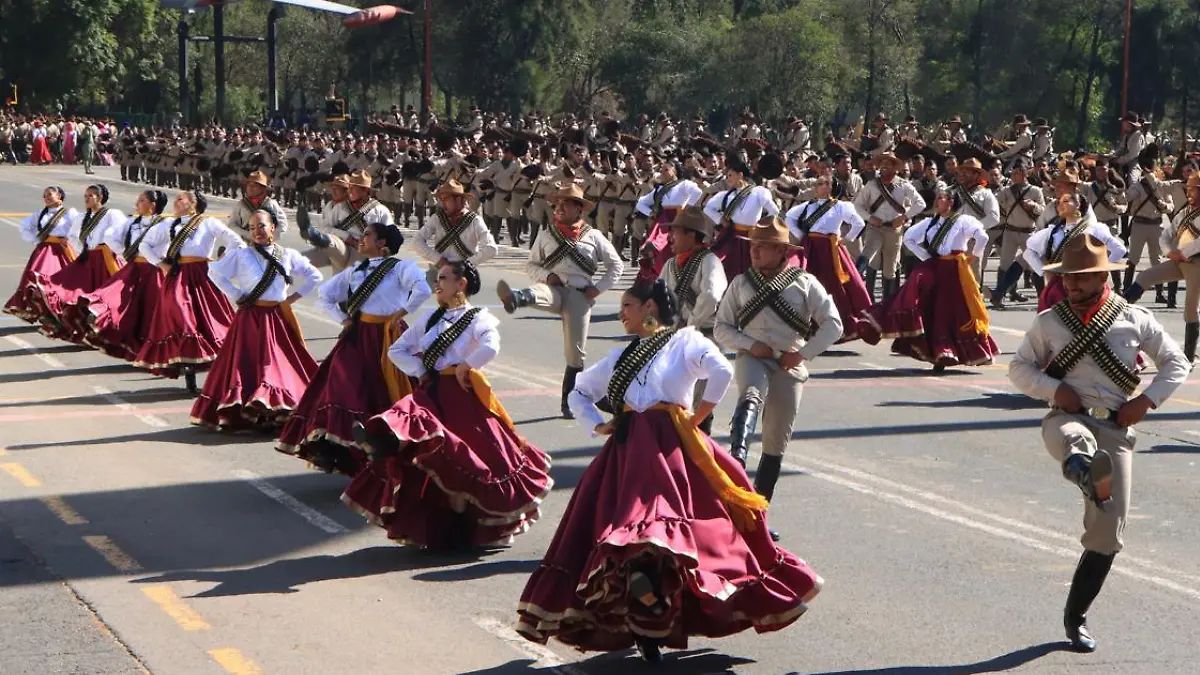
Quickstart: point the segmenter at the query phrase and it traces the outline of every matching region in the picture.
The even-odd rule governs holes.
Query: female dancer
[[[983,253],[988,240],[981,222],[973,217],[962,213],[962,190],[939,183],[934,204],[935,214],[911,227],[904,235],[903,245],[921,260],[896,294],[864,312],[858,322],[859,335],[869,344],[878,344],[881,338],[894,338],[892,352],[933,364],[937,373],[952,365],[981,365],[991,363],[1000,351],[989,332],[989,316],[972,268],[974,259]],[[968,242],[975,241],[973,252],[967,253]]]
[[[175,199],[173,220],[151,229],[140,244],[139,251],[151,264],[158,265],[165,277],[160,300],[150,325],[146,339],[133,364],[162,377],[175,378],[183,374],[189,392],[196,393],[195,373],[207,369],[218,353],[233,320],[233,310],[228,301],[208,277],[209,262],[218,246],[232,252],[244,245],[240,236],[216,219],[202,216],[208,203],[198,191],[181,191]]]
[[[717,346],[693,328],[666,329],[675,323],[676,299],[661,279],[650,285],[636,285],[623,295],[619,315],[626,331],[637,337],[628,347],[615,351],[580,375],[570,399],[578,418],[594,426],[595,434],[611,436],[583,475],[542,563],[527,583],[520,602],[518,631],[530,641],[545,643],[551,636],[582,650],[620,650],[636,644],[645,660],[660,660],[660,647],[685,648],[689,636],[721,637],[749,629],[765,632],[784,628],[800,617],[824,581],[803,561],[773,544],[764,520],[767,500],[753,492],[743,468],[723,449],[696,428],[721,400],[734,371]],[[703,401],[688,413],[696,379],[707,378]],[[605,423],[595,403],[605,396],[618,413]]]
[[[119,251],[126,264],[102,286],[91,293],[80,296],[78,304],[85,324],[84,342],[114,357],[131,361],[136,358],[146,340],[150,324],[161,295],[164,276],[157,266],[149,262],[139,251],[141,243],[151,230],[165,220],[162,214],[168,203],[167,194],[157,189],[139,193],[136,200],[134,217],[110,227],[105,236],[105,243],[110,250]]]
[[[78,310],[78,301],[83,294],[92,292],[107,282],[121,267],[122,263],[105,242],[108,229],[125,220],[124,214],[106,206],[109,199],[108,189],[102,184],[88,186],[85,192],[85,211],[73,218],[67,241],[76,255],[75,260],[50,276],[35,275],[34,300],[42,309],[41,332],[45,335],[81,344],[86,331],[83,316]]]
[[[1126,259],[1126,247],[1119,237],[1113,235],[1110,229],[1096,219],[1094,210],[1076,191],[1062,193],[1056,200],[1054,217],[1047,215],[1039,219],[1041,226],[1027,241],[1023,257],[1035,274],[1042,278],[1038,301],[1038,312],[1048,310],[1067,296],[1060,276],[1044,272],[1043,268],[1047,265],[1060,263],[1067,244],[1073,237],[1087,233],[1104,242],[1109,251],[1110,261],[1114,263]]]
[[[326,281],[318,289],[318,306],[344,326],[337,343],[323,362],[283,429],[275,447],[278,451],[300,457],[322,471],[357,476],[367,457],[353,438],[353,425],[383,412],[412,391],[410,382],[389,360],[387,350],[407,327],[403,319],[418,309],[431,293],[424,274],[415,262],[394,257],[403,243],[404,237],[395,224],[371,223],[366,226],[357,250],[365,258]]]
[[[843,225],[849,224],[846,241],[855,241],[865,228],[865,223],[851,202],[838,200],[832,197],[833,177],[831,173],[816,178],[814,183],[815,199],[799,204],[788,211],[784,219],[794,240],[804,243],[802,267],[816,277],[833,298],[840,316],[847,318],[843,323],[843,334],[838,343],[854,340],[859,337],[856,322],[850,319],[871,308],[872,300],[855,264],[842,242],[841,234]]]
[[[191,423],[222,429],[254,427],[272,429],[278,427],[296,405],[319,367],[306,348],[291,304],[317,287],[322,275],[300,252],[275,244],[276,216],[272,211],[258,210],[249,219],[252,246],[234,250],[210,265],[209,276],[215,285],[239,306],[234,321],[191,412]]]
[[[435,291],[439,307],[426,314],[389,349],[389,356],[402,372],[421,381],[421,387],[383,413],[355,426],[356,440],[374,459],[345,490],[342,501],[385,529],[392,540],[432,548],[508,544],[515,535],[525,532],[540,515],[539,506],[554,484],[548,473],[551,459],[520,436],[480,369],[496,358],[500,348],[499,321],[487,309],[470,305],[467,298],[480,291],[480,274],[469,261],[444,264],[437,273]]]
[[[42,315],[41,305],[36,301],[38,296],[36,283],[38,276],[49,277],[67,266],[75,257],[67,238],[73,221],[77,216],[77,210],[64,206],[65,192],[61,187],[51,186],[43,191],[43,209],[30,215],[20,224],[20,234],[23,240],[35,245],[15,291],[5,305],[5,312],[16,316],[30,323],[38,323]]]

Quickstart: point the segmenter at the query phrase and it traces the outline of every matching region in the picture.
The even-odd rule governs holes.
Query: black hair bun
[[[87,189],[93,191],[99,196],[101,205],[107,204],[109,200],[110,194],[108,189],[104,184],[98,183],[97,184],[89,185]]]
[[[55,193],[59,196],[60,200],[65,200],[66,196],[65,190],[59,186],[50,186],[46,189],[56,192]]]
[[[466,296],[473,296],[480,292],[482,285],[481,275],[477,267],[469,261],[465,260],[461,264],[463,273],[463,277],[467,280]]]
[[[208,204],[206,197],[198,190],[194,190],[193,194],[195,201],[195,210],[197,214],[202,214],[206,211]]]
[[[169,199],[166,193],[160,190],[151,190],[146,193],[148,198],[154,204],[154,211],[156,215],[161,215],[166,208]]]

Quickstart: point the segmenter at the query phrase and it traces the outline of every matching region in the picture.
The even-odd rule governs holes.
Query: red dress
[[[81,244],[75,261],[52,275],[35,274],[36,301],[41,307],[44,315],[41,330],[46,336],[79,344],[83,342],[87,331],[86,318],[79,305],[80,298],[105,284],[124,264],[104,242],[106,228],[124,221],[124,215],[119,212],[103,209],[95,213],[85,212],[77,216],[71,231],[71,240]]]
[[[410,328],[397,346],[411,353],[419,349],[435,364],[446,365],[427,383],[366,423],[370,434],[397,448],[397,453],[369,463],[343,492],[343,502],[386,530],[389,538],[402,543],[433,548],[450,548],[460,545],[485,546],[509,543],[514,536],[525,532],[540,515],[540,504],[553,487],[548,456],[521,436],[481,372],[471,371],[472,391],[464,390],[455,376],[452,364],[479,344],[478,334],[498,342],[494,318],[472,315],[465,320],[479,333],[459,335],[446,349],[457,348],[457,352],[433,358],[427,349],[463,315],[442,322],[435,320],[433,327],[418,339],[416,330]]]
[[[107,282],[93,292],[81,296],[78,303],[85,325],[84,342],[116,358],[133,361],[141,350],[149,333],[149,328],[161,296],[164,277],[160,269],[138,253],[140,243],[150,230],[165,219],[156,215],[141,232],[132,232],[133,225],[140,222],[140,217],[134,219],[127,227],[123,236],[116,239],[124,248],[128,263],[109,278]]]
[[[31,323],[38,323],[44,312],[37,286],[38,277],[49,277],[69,265],[76,257],[66,238],[70,220],[75,214],[74,210],[61,207],[59,211],[51,213],[49,208],[28,217],[21,225],[22,234],[25,239],[36,243],[21,276],[15,291],[5,304],[4,311]]]

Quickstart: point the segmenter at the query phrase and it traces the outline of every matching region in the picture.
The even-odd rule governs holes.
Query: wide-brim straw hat
[[[434,192],[435,198],[440,199],[445,197],[458,196],[466,197],[468,194],[463,185],[457,180],[451,179],[439,186]]]
[[[548,203],[555,204],[560,201],[574,201],[580,204],[585,212],[590,211],[595,207],[595,203],[587,199],[584,194],[583,188],[577,183],[572,182],[570,183],[559,183],[556,187],[556,191],[552,193],[545,198]]]
[[[881,168],[886,164],[891,164],[895,166],[897,171],[901,170],[904,166],[905,162],[893,153],[885,152],[874,158],[875,167]]]
[[[252,183],[260,185],[264,187],[269,187],[270,183],[270,180],[264,172],[256,170],[252,172],[247,176],[246,181],[247,185]]]
[[[349,187],[360,187],[370,189],[372,185],[372,178],[366,171],[360,169],[349,174],[348,183]]]
[[[987,173],[978,159],[972,157],[960,163],[958,167],[958,172],[969,171],[974,171],[983,174]]]
[[[752,243],[780,244],[791,248],[802,248],[792,242],[790,230],[784,222],[775,216],[767,216],[760,220],[747,236],[738,236],[738,238]]]
[[[339,186],[345,188],[349,188],[350,184],[348,174],[338,174],[340,175],[333,176],[329,182],[329,185],[334,186]]]
[[[1079,274],[1104,272],[1124,270],[1127,264],[1125,260],[1110,262],[1108,248],[1102,241],[1087,233],[1076,236],[1068,241],[1064,249],[1061,262],[1047,265],[1042,269],[1046,272],[1057,274]]]
[[[707,239],[711,234],[711,224],[701,208],[694,206],[687,206],[678,210],[673,220],[669,223],[669,227],[673,228],[677,227],[704,235]]]

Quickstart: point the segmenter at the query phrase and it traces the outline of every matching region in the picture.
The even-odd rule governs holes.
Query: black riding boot
[[[1020,279],[1024,271],[1019,263],[1014,262],[1002,273],[998,275],[998,282],[996,288],[992,291],[990,300],[993,308],[1003,308],[1004,295],[1010,291],[1016,293],[1016,284]]]
[[[1124,285],[1123,289],[1127,294],[1132,284],[1135,282],[1136,272],[1136,267],[1132,264],[1127,264],[1125,272]]]
[[[523,228],[523,223],[521,219],[513,218],[508,218],[507,221],[509,236],[513,246],[518,247],[522,245],[521,235]]]
[[[867,269],[864,280],[869,297],[872,303],[874,302],[876,281],[878,275],[878,271],[873,269]]]
[[[1164,293],[1164,288],[1162,284],[1155,285],[1155,301],[1157,304],[1161,304],[1165,305],[1167,303],[1167,299]]]
[[[1200,339],[1200,322],[1189,322],[1185,324],[1185,333],[1183,349],[1185,356],[1189,363],[1195,363],[1197,348],[1198,339]]]
[[[712,434],[712,427],[714,419],[714,415],[711,413],[698,425],[698,429],[710,438]]]
[[[769,501],[773,496],[773,492],[781,471],[782,457],[763,454],[760,460],[755,476],[754,485],[755,491]],[[779,534],[773,529],[768,530],[773,541],[779,541]]]
[[[1134,304],[1138,302],[1146,290],[1138,283],[1135,282],[1125,288],[1123,295],[1127,302]]]
[[[1045,286],[1045,280],[1043,276],[1039,275],[1034,275],[1033,280],[1033,284],[1039,298],[1044,290]]]
[[[199,393],[199,389],[196,380],[196,371],[190,366],[183,369],[183,373],[185,381],[185,386],[188,393],[195,394]]]
[[[1177,281],[1167,283],[1166,292],[1166,307],[1169,309],[1177,309],[1177,297],[1179,286],[1179,282]]]
[[[1096,642],[1090,632],[1086,622],[1086,613],[1099,593],[1111,568],[1115,554],[1103,554],[1086,550],[1082,555],[1075,572],[1064,610],[1064,624],[1066,635],[1073,649],[1080,652],[1093,652],[1096,648]]]
[[[1113,289],[1123,289],[1124,287],[1122,284],[1122,271],[1114,270],[1110,272],[1112,283]]]
[[[575,419],[575,416],[568,406],[568,394],[575,388],[575,384],[578,374],[584,369],[567,366],[565,373],[562,386],[561,401],[561,414],[564,419]]]
[[[755,397],[748,397],[741,400],[735,409],[731,422],[729,448],[730,455],[745,468],[751,439],[757,425],[760,409],[760,400]]]

